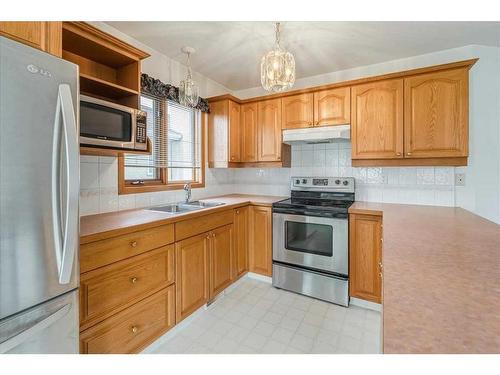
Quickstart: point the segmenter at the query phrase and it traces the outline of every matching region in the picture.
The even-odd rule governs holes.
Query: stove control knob
[[[347,186],[349,182],[346,180],[344,180],[343,183],[343,185]]]
[[[338,179],[336,179],[335,182],[336,185],[339,185],[340,184],[340,180]]]
[[[300,180],[298,179],[296,179],[295,182],[297,185],[300,184]]]
[[[307,184],[307,179],[302,179],[302,183],[305,184]]]

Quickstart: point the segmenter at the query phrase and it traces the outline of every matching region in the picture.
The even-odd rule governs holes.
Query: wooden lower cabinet
[[[213,230],[210,234],[210,287],[209,298],[212,299],[232,283],[233,279],[232,259],[233,255],[233,223]]]
[[[81,353],[89,354],[106,353],[114,354],[129,353],[136,353],[143,349],[162,334],[167,331],[175,325],[175,287],[172,285],[164,289],[139,302],[131,307],[80,333],[80,349]]]
[[[272,211],[271,207],[257,206],[251,206],[250,215],[250,239],[249,256],[250,260],[249,271],[267,276],[272,276]]]
[[[177,323],[182,320],[207,302],[209,298],[209,260],[210,244],[211,240],[210,233],[202,233],[202,234],[177,242],[175,246],[176,254],[176,319]]]
[[[248,207],[242,207],[234,210],[234,234],[233,263],[233,278],[239,278],[248,272],[248,260],[249,238],[249,220],[250,208]]]
[[[382,216],[359,214],[350,214],[349,223],[349,260],[350,264],[349,275],[349,292],[350,296],[378,303],[382,301]]]

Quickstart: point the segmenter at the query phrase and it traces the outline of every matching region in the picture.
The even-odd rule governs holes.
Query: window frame
[[[157,168],[159,177],[158,179],[144,180],[143,184],[137,185],[132,184],[132,180],[125,180],[125,157],[123,153],[118,156],[118,194],[121,195],[141,193],[177,190],[181,190],[186,183],[191,183],[191,188],[201,188],[205,187],[206,136],[207,132],[206,126],[207,124],[207,113],[201,111],[200,118],[200,142],[201,152],[200,178],[200,182],[190,181],[177,181],[172,183],[168,182],[168,168]],[[161,119],[163,126],[168,126],[166,118]]]

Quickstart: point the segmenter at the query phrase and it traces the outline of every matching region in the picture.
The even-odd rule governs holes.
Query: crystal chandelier
[[[295,81],[295,59],[291,53],[281,48],[280,43],[280,23],[276,22],[276,37],[274,49],[272,50],[262,57],[261,64],[261,82],[264,89],[268,91],[279,92],[283,91],[292,87]]]
[[[186,106],[190,107],[194,107],[198,104],[199,96],[198,91],[198,87],[192,78],[192,74],[190,60],[190,55],[196,52],[194,48],[185,46],[180,50],[187,55],[187,75],[186,79],[180,82],[179,89],[179,100],[180,104]]]

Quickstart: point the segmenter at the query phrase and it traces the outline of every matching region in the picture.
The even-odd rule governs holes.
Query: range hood
[[[301,144],[305,143],[307,144],[330,143],[344,141],[348,141],[350,138],[350,125],[339,125],[335,126],[316,127],[297,129],[283,130],[283,143],[288,144]]]

